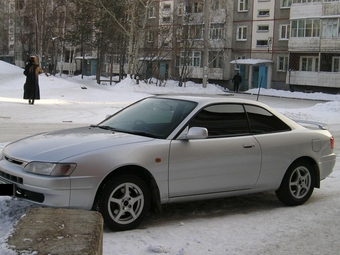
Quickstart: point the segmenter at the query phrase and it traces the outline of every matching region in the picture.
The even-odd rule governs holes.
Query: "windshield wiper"
[[[99,128],[106,130],[114,131],[119,132],[133,134],[138,135],[145,136],[153,138],[159,138],[158,136],[151,133],[146,132],[142,131],[131,131],[123,130],[119,130],[113,127],[109,126],[92,125],[90,125],[90,127]]]
[[[151,133],[146,132],[142,131],[123,131],[130,134],[133,134],[138,135],[145,136],[153,138],[159,138],[158,136]]]
[[[90,125],[90,127],[94,127],[106,130],[115,131],[117,130],[113,127],[109,126],[92,125]]]

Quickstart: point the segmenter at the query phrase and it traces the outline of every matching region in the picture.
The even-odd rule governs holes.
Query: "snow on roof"
[[[236,59],[238,60],[234,60],[230,62],[232,64],[243,65],[241,64],[246,65],[256,65],[260,64],[273,63],[273,61],[272,60],[258,59]]]

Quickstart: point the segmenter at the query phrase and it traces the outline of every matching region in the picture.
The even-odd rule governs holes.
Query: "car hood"
[[[11,143],[4,148],[4,154],[12,158],[27,161],[42,161],[57,162],[64,159],[87,152],[105,148],[128,144],[145,142],[155,139],[153,138],[147,137],[124,133],[105,130],[95,127],[82,127],[80,128],[68,129],[64,130],[44,133],[25,138]]]

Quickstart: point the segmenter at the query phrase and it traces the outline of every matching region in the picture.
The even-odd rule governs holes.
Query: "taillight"
[[[330,138],[330,143],[331,149],[334,149],[335,140],[333,136]]]

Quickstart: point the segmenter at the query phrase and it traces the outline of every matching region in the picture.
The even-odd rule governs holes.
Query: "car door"
[[[220,104],[208,106],[204,108],[189,121],[188,127],[203,127],[207,128],[209,134],[207,139],[183,140],[173,140],[170,147],[169,168],[169,192],[170,198],[184,196],[249,189],[255,185],[260,173],[261,165],[261,148],[256,139],[250,134],[248,121],[242,104]]]

